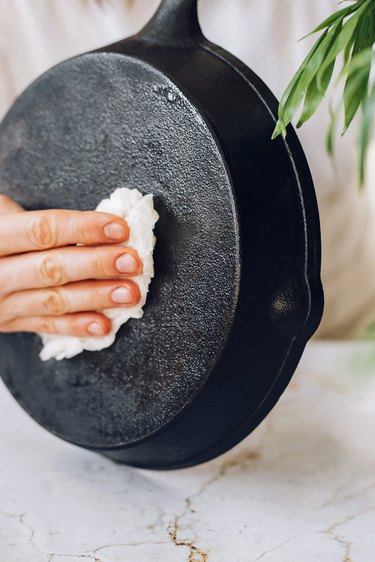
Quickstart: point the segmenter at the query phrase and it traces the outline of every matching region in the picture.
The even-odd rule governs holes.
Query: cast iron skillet
[[[100,352],[86,352],[70,360],[41,362],[38,356],[41,346],[39,336],[24,333],[0,335],[0,369],[3,380],[17,400],[36,421],[59,437],[117,460],[140,467],[164,469],[184,467],[206,461],[234,446],[258,425],[275,404],[291,378],[308,339],[318,326],[324,305],[320,277],[320,243],[319,220],[313,185],[306,160],[293,129],[289,128],[287,140],[270,141],[276,118],[277,101],[262,81],[241,62],[204,38],[198,25],[196,0],[164,0],[151,22],[135,37],[61,63],[33,83],[16,101],[0,127],[0,188],[28,209],[51,208],[91,209],[114,189],[125,184],[153,194],[160,219],[157,225],[156,272],[143,319],[131,321],[122,329],[113,347]]]

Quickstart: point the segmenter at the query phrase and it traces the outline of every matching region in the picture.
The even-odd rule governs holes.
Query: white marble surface
[[[232,451],[219,459],[196,468],[164,473],[134,470],[61,442],[41,429],[25,415],[1,385],[0,392],[0,562],[81,562],[85,559],[100,562],[249,562],[259,560],[266,562],[370,562],[375,560],[375,351],[371,368],[364,369],[363,351],[347,344],[314,343],[309,346],[292,384],[270,416],[253,435]]]

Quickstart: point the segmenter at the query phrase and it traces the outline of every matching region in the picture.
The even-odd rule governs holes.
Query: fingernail
[[[136,272],[138,268],[138,264],[135,258],[130,254],[124,254],[118,258],[115,263],[117,270],[122,273],[134,273]]]
[[[129,289],[125,287],[117,287],[112,293],[112,298],[113,302],[120,304],[129,304],[133,302],[133,296]]]
[[[107,224],[104,228],[104,233],[107,238],[114,240],[124,240],[126,237],[127,233],[124,226],[121,225],[117,223],[109,223],[111,224]]]
[[[101,324],[97,322],[92,322],[87,326],[87,330],[90,334],[95,335],[104,335],[104,330]]]

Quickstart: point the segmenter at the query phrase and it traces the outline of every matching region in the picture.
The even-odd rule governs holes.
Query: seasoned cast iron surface
[[[122,55],[101,53],[81,56],[64,63],[43,77],[21,96],[0,127],[0,183],[2,192],[8,193],[28,209],[51,208],[91,209],[114,189],[123,185],[153,193],[160,218],[156,229],[157,243],[155,255],[156,276],[152,283],[143,319],[131,321],[122,328],[113,347],[99,352],[86,352],[70,360],[41,362],[38,357],[42,342],[37,335],[26,334],[1,334],[0,373],[13,394],[37,421],[68,440],[90,447],[109,447],[140,440],[173,419],[192,398],[204,382],[226,339],[236,305],[239,268],[238,228],[230,180],[218,148],[209,130],[196,110],[167,78],[149,66]]]

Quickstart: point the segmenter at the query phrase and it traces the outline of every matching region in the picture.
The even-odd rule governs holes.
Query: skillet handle
[[[198,21],[197,6],[198,0],[162,0],[161,4],[155,14],[146,26],[138,33],[137,37],[142,40],[160,45],[174,47],[191,46],[204,38]]]

